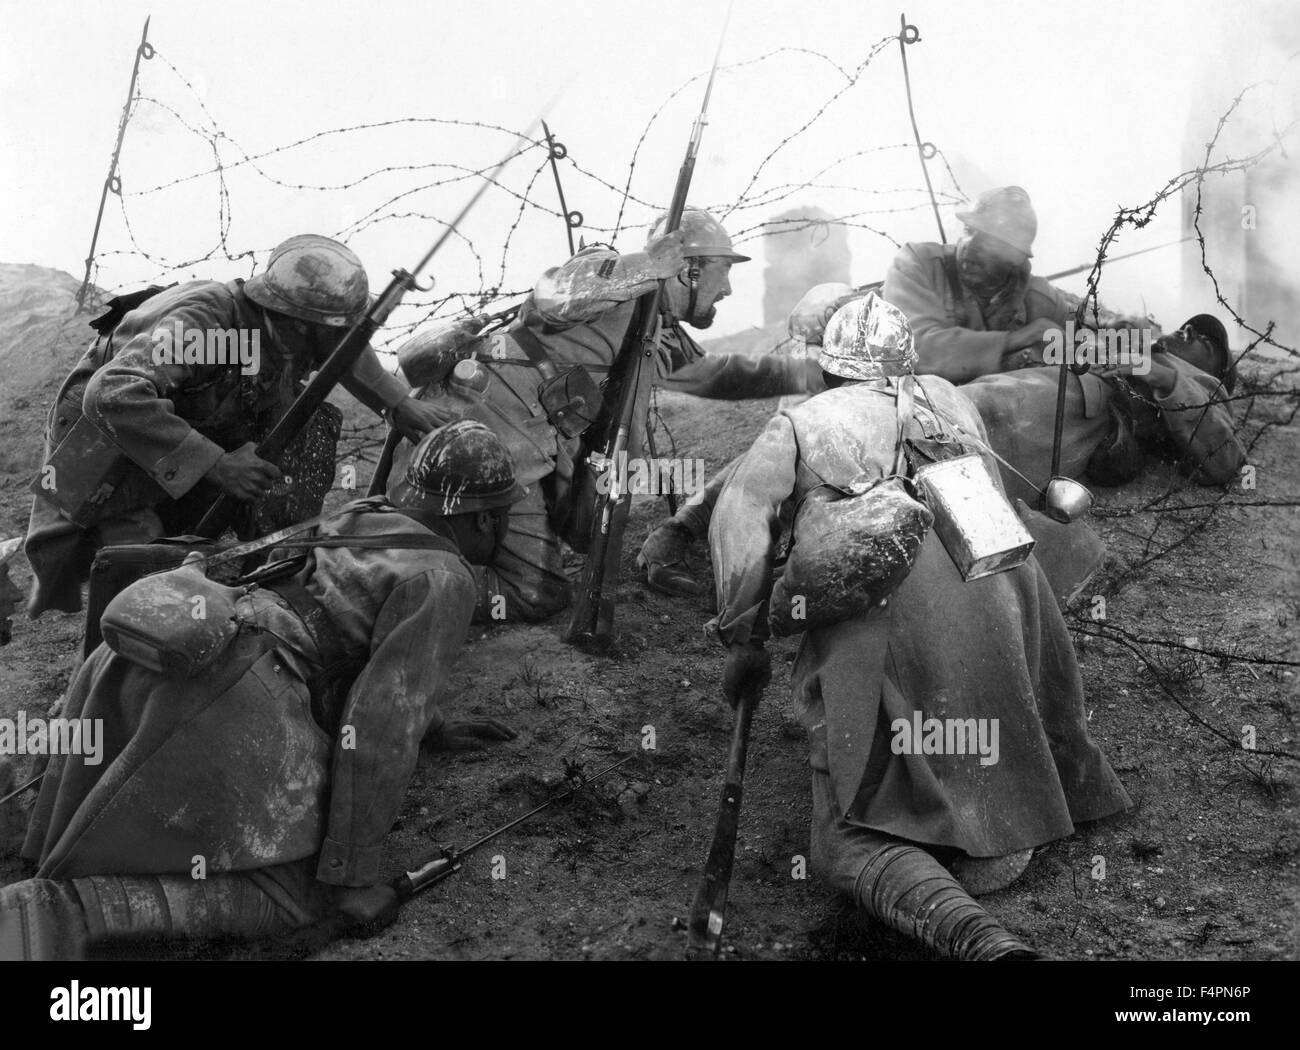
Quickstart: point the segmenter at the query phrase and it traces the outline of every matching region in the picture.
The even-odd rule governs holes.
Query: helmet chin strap
[[[687,282],[689,289],[689,295],[687,315],[687,320],[692,323],[696,316],[701,269],[697,259],[690,258],[687,273]]]

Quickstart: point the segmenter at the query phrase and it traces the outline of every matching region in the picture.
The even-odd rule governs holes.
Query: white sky
[[[0,193],[0,260],[57,266],[79,277],[143,19],[152,10],[150,38],[161,56],[142,64],[141,93],[162,99],[194,123],[203,113],[160,59],[167,58],[191,81],[220,128],[252,154],[339,126],[413,116],[483,121],[522,130],[547,98],[565,89],[549,120],[577,163],[621,187],[636,140],[654,108],[689,77],[708,69],[726,7],[722,0],[478,2],[91,2],[0,0]],[[1184,136],[1203,142],[1235,93],[1276,65],[1277,36],[1260,17],[1295,23],[1294,4],[1181,2],[1066,3],[911,0],[906,12],[923,36],[908,52],[921,134],[945,150],[968,194],[1011,181],[1028,188],[1040,215],[1034,269],[1046,273],[1088,260],[1118,204],[1140,204],[1183,168]],[[845,83],[840,74],[819,58],[794,53],[719,75],[691,203],[722,204],[736,200],[761,159]],[[816,49],[849,70],[898,25],[899,7],[855,0],[738,0],[723,54],[724,66],[782,47]],[[290,184],[347,182],[382,166],[443,162],[488,166],[511,142],[499,132],[405,125],[329,139],[265,160],[263,170]],[[229,172],[232,250],[265,249],[294,232],[335,233],[397,193],[435,177],[427,172],[392,172],[339,192],[302,191],[272,186],[245,167]],[[910,140],[897,44],[890,44],[812,130],[778,155],[757,188],[804,180],[843,155]],[[834,213],[926,204],[915,152],[896,148],[846,161],[821,179],[851,189],[802,191],[776,205],[735,213],[727,224],[738,230],[793,205],[818,204]],[[484,260],[485,283],[519,290],[567,255],[560,219],[529,209],[516,232],[502,280],[501,246],[519,202],[493,190],[465,227]],[[217,242],[218,188],[212,176],[125,202],[141,247],[172,260],[202,256]],[[141,105],[128,128],[121,169],[128,194],[211,166],[212,150],[156,107]],[[1101,293],[1113,308],[1150,310],[1167,323],[1204,290],[1181,288],[1176,249],[1109,269]],[[702,89],[701,80],[666,109],[647,141],[631,192],[661,205],[668,199]],[[391,268],[412,265],[441,228],[429,220],[404,219],[373,226],[353,240],[378,289]],[[715,330],[721,335],[761,322],[762,244],[753,241],[755,262],[733,270],[734,297],[722,307]],[[612,225],[619,197],[562,165],[568,203],[594,225]],[[895,249],[889,241],[857,229],[851,233],[855,283],[879,278]],[[478,266],[463,245],[453,243],[434,265],[440,290],[479,288]],[[865,219],[901,241],[935,239],[933,216],[927,207]],[[452,217],[474,183],[461,182],[412,196],[395,208]],[[1126,232],[1120,251],[1160,244],[1180,235],[1177,203],[1171,201],[1145,230]],[[157,265],[107,255],[99,283],[111,287],[157,277]],[[130,248],[115,199],[110,196],[99,251]],[[168,278],[245,276],[251,267],[214,259]],[[504,181],[521,191],[544,156],[537,150],[515,161]],[[556,206],[550,172],[542,171],[530,194],[540,205]],[[941,168],[931,166],[937,188],[952,189]],[[650,212],[632,205],[627,218],[644,224]],[[638,247],[645,233],[635,230],[618,247]],[[227,165],[241,153],[223,141]]]

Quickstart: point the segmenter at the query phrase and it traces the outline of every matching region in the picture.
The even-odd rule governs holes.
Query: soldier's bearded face
[[[668,283],[669,297],[674,316],[697,329],[706,329],[712,324],[716,315],[716,304],[733,292],[729,280],[729,273],[732,263],[727,259],[709,257],[698,260],[700,274],[697,284],[695,310],[690,312],[690,290],[688,278],[684,272],[677,280]]]
[[[991,294],[1002,288],[1012,276],[1015,270],[1023,264],[1025,257],[996,239],[977,231],[966,229],[956,245],[956,259],[962,284],[977,294]]]

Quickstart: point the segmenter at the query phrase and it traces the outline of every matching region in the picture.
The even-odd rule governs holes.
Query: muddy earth
[[[1298,956],[1297,698],[1300,534],[1296,374],[1283,358],[1253,355],[1236,406],[1255,470],[1254,487],[1225,490],[1190,487],[1166,464],[1151,459],[1146,476],[1121,490],[1097,489],[1094,524],[1109,544],[1106,566],[1069,614],[1088,696],[1090,727],[1136,804],[1131,812],[1039,849],[1023,879],[983,901],[1017,936],[1052,957],[1067,959],[1284,959]],[[633,557],[646,533],[668,513],[661,499],[642,498],[630,518],[617,597],[617,649],[606,657],[585,655],[559,641],[568,619],[474,630],[452,678],[448,712],[501,718],[518,738],[480,751],[424,754],[387,845],[386,869],[396,875],[449,843],[463,845],[544,801],[575,768],[589,774],[628,754],[631,762],[468,856],[461,871],[408,904],[394,925],[370,939],[326,940],[312,933],[252,945],[227,942],[114,949],[116,957],[391,959],[677,959],[683,954],[685,917],[712,834],[733,717],[719,690],[723,655],[701,631],[712,612],[712,580],[702,548],[692,558],[710,597],[684,601],[653,594],[634,580]],[[811,792],[802,731],[788,711],[789,673],[797,641],[775,643],[773,681],[755,718],[726,930],[726,957],[737,959],[920,959],[930,953],[860,918],[804,868]],[[0,269],[0,375],[0,540],[24,532],[45,411],[56,385],[85,344],[79,325],[63,325],[71,278],[28,266]],[[11,645],[0,650],[0,717],[44,713],[67,686],[81,636],[81,617],[52,613],[33,623],[18,612]],[[719,403],[660,393],[659,453],[702,458],[710,474],[744,450],[775,408],[775,402]],[[361,408],[342,394],[352,425],[342,462],[355,464],[364,489],[378,434]],[[773,330],[754,330],[713,348],[760,352],[778,342]],[[25,590],[30,573],[21,554],[10,563],[14,581]],[[13,858],[0,863],[0,884],[24,876]],[[22,310],[49,323],[25,338]],[[20,822],[29,797],[4,815]]]

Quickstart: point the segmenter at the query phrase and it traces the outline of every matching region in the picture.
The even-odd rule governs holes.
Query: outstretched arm
[[[766,603],[771,590],[775,551],[781,528],[779,518],[780,506],[795,492],[797,449],[793,427],[786,415],[774,416],[749,450],[735,465],[734,472],[720,495],[710,525],[710,541],[717,585],[718,615],[709,626],[726,645],[740,644],[767,639]]]
[[[1197,482],[1208,485],[1229,484],[1236,478],[1246,460],[1245,448],[1237,437],[1225,390],[1213,377],[1170,355],[1152,354],[1152,373],[1148,378],[1164,423],[1171,437],[1183,453],[1182,468]]]

